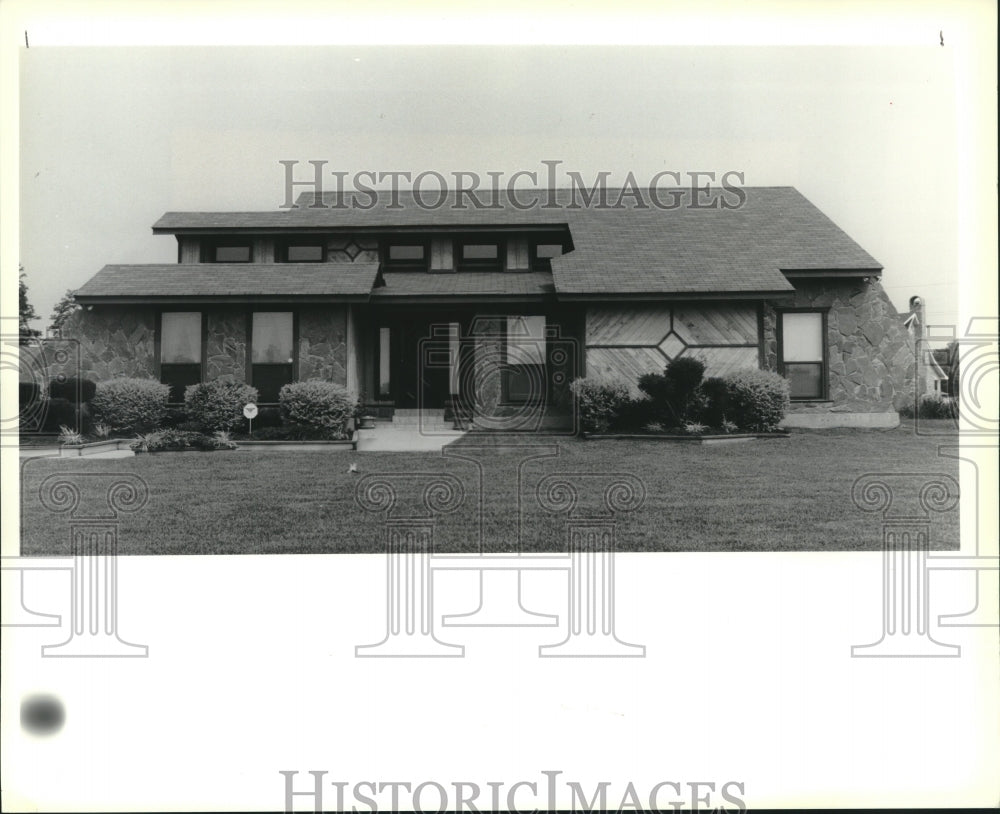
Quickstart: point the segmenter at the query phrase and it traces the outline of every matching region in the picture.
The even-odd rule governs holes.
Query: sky
[[[956,196],[955,68],[949,50],[935,43],[920,47],[437,46],[433,47],[33,47],[21,50],[21,258],[35,311],[46,318],[65,289],[78,287],[108,263],[175,262],[177,245],[170,236],[152,236],[150,226],[166,210],[275,210],[284,202],[284,160],[300,161],[301,177],[309,177],[309,160],[326,160],[328,170],[476,172],[542,170],[541,160],[561,160],[560,172],[577,171],[587,180],[606,170],[620,184],[630,171],[643,180],[664,169],[682,173],[740,171],[746,185],[793,185],[884,265],[884,287],[900,311],[913,293],[923,296],[930,323],[954,324],[957,318]]]

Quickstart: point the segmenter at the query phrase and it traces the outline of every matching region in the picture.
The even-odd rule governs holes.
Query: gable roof
[[[325,298],[366,300],[376,280],[378,263],[351,263],[234,263],[107,265],[76,292],[76,299],[85,305],[88,301],[117,302],[160,300],[192,300],[200,298],[243,300],[256,300],[271,298],[307,297],[313,301]]]
[[[562,232],[572,244],[572,250],[552,260],[551,285],[559,300],[595,298],[776,296],[794,291],[788,277],[850,274],[879,276],[882,266],[793,187],[743,187],[744,202],[733,208],[705,208],[703,197],[692,201],[692,189],[644,191],[638,202],[632,193],[608,188],[604,200],[612,205],[587,205],[579,190],[520,190],[515,201],[479,208],[452,191],[438,207],[432,191],[419,200],[412,191],[348,193],[365,208],[347,205],[351,198],[328,192],[319,197],[310,192],[301,194],[294,209],[258,212],[167,212],[152,227],[156,234],[424,233],[477,230]],[[192,271],[178,273],[176,266],[162,266],[171,281],[161,283],[147,276],[128,280],[123,272],[102,272],[80,291],[83,296],[109,296],[115,285],[138,296],[141,286],[185,288],[188,278],[208,296],[210,291],[230,295],[230,288],[250,297],[252,284],[260,286],[259,295],[308,296],[347,284],[340,273],[323,275],[331,264],[303,264],[308,271],[292,271],[296,264],[239,264],[238,282],[215,264],[192,267],[213,276],[202,278]],[[372,297],[411,296],[470,296],[495,286],[497,294],[527,293],[540,282],[513,279],[525,273],[503,272],[501,277],[464,278],[452,273],[441,281],[401,278],[387,291],[372,290]],[[492,203],[491,191],[479,192],[480,201]]]

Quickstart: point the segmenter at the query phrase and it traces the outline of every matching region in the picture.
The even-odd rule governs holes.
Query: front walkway
[[[458,430],[422,430],[416,426],[394,427],[390,425],[367,430],[358,430],[357,452],[379,451],[404,452],[415,451],[439,451],[445,446],[464,436],[466,432]]]

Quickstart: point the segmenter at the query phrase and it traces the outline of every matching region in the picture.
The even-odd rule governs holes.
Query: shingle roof
[[[75,293],[82,303],[94,298],[109,299],[224,297],[308,296],[313,298],[332,297],[367,297],[376,280],[378,263],[338,263],[176,264],[107,265]]]
[[[550,272],[471,272],[437,273],[395,271],[382,274],[385,285],[372,291],[373,298],[462,296],[467,298],[480,296],[497,297],[527,296],[533,298],[554,294],[555,290]]]
[[[441,207],[418,206],[411,192],[399,191],[395,207],[389,193],[384,191],[370,208],[330,208],[338,201],[332,192],[322,196],[327,208],[310,208],[316,196],[305,192],[299,197],[297,209],[251,213],[167,212],[153,227],[157,233],[239,230],[288,230],[426,229],[542,226],[569,228],[575,250],[553,261],[553,281],[558,295],[608,295],[740,293],[767,294],[793,290],[781,271],[879,271],[882,266],[793,187],[747,187],[745,203],[735,208],[692,208],[690,189],[658,191],[657,200],[667,204],[677,201],[677,208],[657,208],[649,192],[642,196],[647,208],[636,208],[634,199],[625,196],[621,207],[586,206],[567,189],[517,193],[522,204],[537,198],[537,205],[523,210],[506,204],[498,208],[475,209],[464,199],[464,208],[454,208],[454,195]],[[618,190],[608,190],[606,201],[618,201]],[[490,201],[489,192],[480,199]]]

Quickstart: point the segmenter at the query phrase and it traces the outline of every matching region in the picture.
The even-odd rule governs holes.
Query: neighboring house
[[[703,359],[711,376],[747,367],[775,370],[790,379],[793,404],[787,423],[800,426],[894,426],[897,406],[913,398],[913,342],[880,284],[882,266],[793,188],[744,188],[745,202],[737,208],[692,206],[691,190],[673,191],[678,208],[597,207],[574,203],[569,190],[552,191],[548,206],[487,208],[419,207],[409,192],[382,193],[372,208],[338,208],[335,196],[301,195],[296,208],[267,212],[169,212],[153,225],[153,234],[176,237],[178,264],[107,265],[77,291],[77,301],[85,307],[71,317],[62,334],[80,340],[84,374],[98,381],[124,375],[156,377],[172,386],[172,399],[180,400],[186,384],[220,378],[251,382],[265,404],[274,402],[283,383],[316,378],[337,382],[362,393],[387,416],[396,408],[440,409],[461,402],[481,416],[514,414],[528,402],[542,402],[551,415],[566,411],[568,382],[581,375],[613,378],[634,387],[638,377],[683,354]]]
[[[929,349],[925,337],[925,304],[922,297],[914,295],[909,299],[909,310],[903,317],[903,323],[917,352],[919,362],[916,373],[916,394],[918,398],[927,395],[950,395],[949,378],[952,362],[949,349]]]

